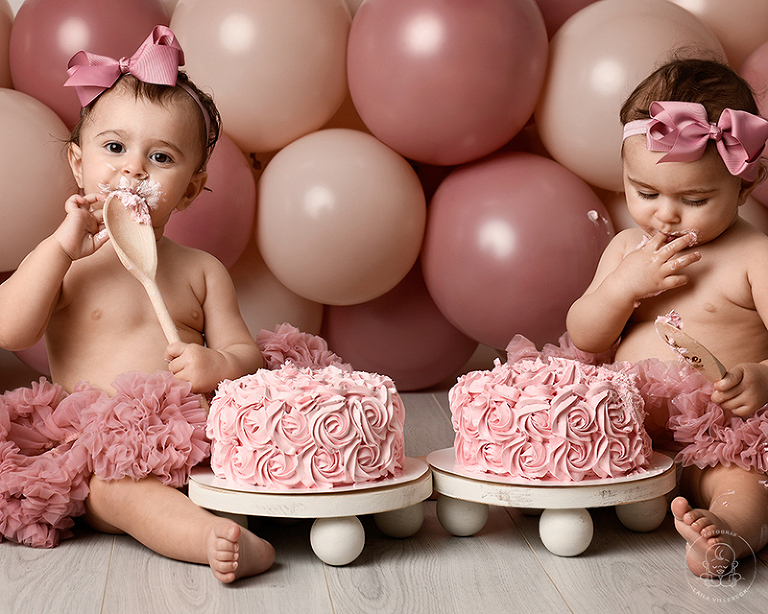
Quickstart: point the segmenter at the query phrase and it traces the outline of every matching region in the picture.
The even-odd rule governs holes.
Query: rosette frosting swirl
[[[318,368],[297,366],[290,360],[277,370],[261,369],[254,374],[220,384],[211,406],[206,432],[212,441],[211,467],[216,475],[242,485],[253,485],[281,489],[306,488],[328,488],[370,482],[401,475],[404,463],[404,406],[392,380],[385,376],[344,369],[334,365]]]
[[[644,415],[643,402],[629,374],[563,357],[526,352],[518,354],[521,358],[503,364],[496,360],[493,370],[471,372],[461,376],[449,395],[455,438],[456,461],[467,470],[511,477],[555,481],[579,481],[587,479],[619,477],[648,467],[652,453],[650,440],[643,426]]]

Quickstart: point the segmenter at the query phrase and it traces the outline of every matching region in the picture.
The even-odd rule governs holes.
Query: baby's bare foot
[[[731,531],[728,523],[708,510],[693,509],[685,498],[677,497],[672,501],[671,509],[674,516],[676,529],[687,542],[687,553],[686,560],[690,570],[699,577],[718,577],[727,573],[737,558],[744,555],[743,548],[746,543]]]
[[[207,539],[208,561],[214,576],[223,583],[230,583],[237,579],[258,574],[269,569],[274,561],[274,549],[269,543],[230,520],[223,520],[214,525],[211,529]]]

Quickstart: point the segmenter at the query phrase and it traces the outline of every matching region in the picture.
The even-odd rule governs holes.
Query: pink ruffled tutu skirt
[[[165,484],[176,487],[185,485],[190,469],[209,455],[209,444],[205,437],[206,414],[197,395],[191,393],[191,386],[166,372],[151,374],[133,372],[120,375],[112,385],[118,393],[111,398],[102,390],[83,383],[67,396],[60,387],[43,379],[28,388],[22,388],[0,395],[0,532],[5,538],[35,547],[52,547],[69,534],[74,517],[83,514],[91,475],[104,480],[116,480],[127,476],[137,481],[152,474]]]

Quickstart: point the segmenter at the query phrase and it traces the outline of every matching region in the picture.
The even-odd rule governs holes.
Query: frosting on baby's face
[[[128,177],[122,176],[116,189],[106,184],[100,184],[99,187],[103,193],[117,196],[126,208],[130,210],[132,218],[138,223],[151,224],[150,210],[157,208],[162,193],[160,184],[149,179],[143,180],[133,187]]]

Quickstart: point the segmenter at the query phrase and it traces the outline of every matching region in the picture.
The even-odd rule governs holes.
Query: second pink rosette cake
[[[450,392],[450,404],[455,435],[455,451],[457,463],[466,470],[508,477],[547,481],[576,482],[589,479],[621,477],[648,467],[652,452],[650,439],[643,426],[644,415],[643,402],[630,376],[621,372],[556,356],[535,356],[502,364],[497,360],[492,370],[471,372],[461,377]]]

